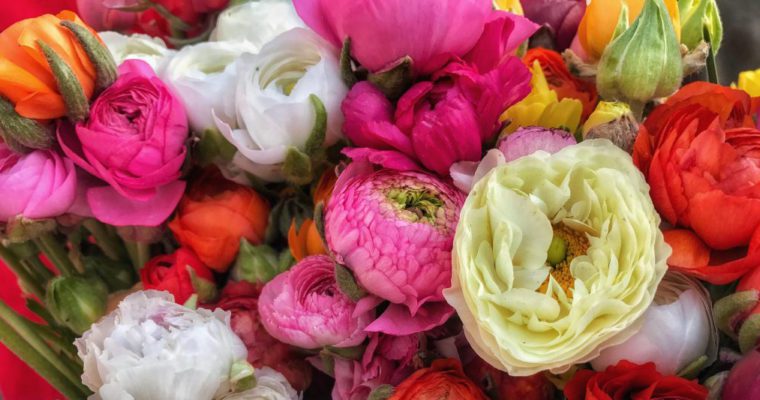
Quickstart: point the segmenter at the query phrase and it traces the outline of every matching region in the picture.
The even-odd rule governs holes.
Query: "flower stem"
[[[86,229],[92,234],[95,239],[96,244],[108,258],[115,261],[121,259],[122,251],[118,238],[107,229],[105,225],[94,219],[86,219],[83,224]]]
[[[143,267],[150,259],[150,245],[145,243],[135,242],[125,240],[125,245],[135,270],[139,272]]]
[[[45,295],[45,291],[42,283],[33,278],[31,274],[25,269],[16,255],[6,247],[0,244],[0,257],[13,272],[22,283],[23,287],[39,299],[44,299]]]
[[[716,60],[716,56],[714,48],[710,34],[709,30],[706,25],[703,30],[704,37],[709,46],[708,56],[706,62],[706,66],[708,78],[708,82],[712,83],[717,84],[719,83],[719,79]]]
[[[76,275],[77,273],[83,271],[78,271],[71,260],[69,259],[68,254],[64,247],[59,243],[51,233],[47,233],[34,240],[40,249],[61,272],[64,275]]]

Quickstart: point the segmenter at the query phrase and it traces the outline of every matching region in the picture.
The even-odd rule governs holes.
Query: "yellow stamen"
[[[575,231],[564,225],[560,225],[553,228],[555,238],[561,239],[566,245],[565,258],[559,262],[553,265],[550,275],[561,286],[568,298],[572,298],[572,290],[574,283],[574,278],[570,271],[570,266],[573,259],[586,253],[589,247],[589,242],[584,233]],[[550,277],[547,278],[538,289],[539,292],[546,293],[548,289]]]

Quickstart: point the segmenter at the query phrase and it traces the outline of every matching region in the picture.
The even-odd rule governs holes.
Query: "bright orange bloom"
[[[321,201],[326,206],[328,201],[332,194],[335,184],[337,180],[338,176],[334,168],[328,168],[321,176],[313,192],[313,201],[315,205],[319,204]]]
[[[66,115],[66,109],[50,67],[37,42],[42,41],[48,45],[70,66],[80,83],[87,98],[91,97],[94,89],[96,74],[95,68],[82,47],[71,32],[60,24],[63,21],[73,21],[79,25],[86,26],[74,12],[64,11],[55,16],[50,14],[20,21],[10,26],[0,34],[0,96],[4,97],[14,104],[18,113],[24,117],[43,120],[58,118]]]
[[[314,222],[312,219],[306,219],[302,224],[300,229],[296,229],[296,225],[295,221],[292,222],[288,233],[288,244],[292,255],[296,261],[300,261],[308,256],[314,255],[327,254],[322,239]]]
[[[576,99],[580,101],[583,105],[583,111],[582,120],[585,120],[594,110],[598,101],[598,94],[594,83],[585,81],[572,75],[560,54],[555,51],[542,48],[532,48],[523,57],[523,61],[529,68],[533,65],[534,61],[538,61],[541,66],[547,81],[551,89],[557,93],[559,100],[567,98]]]
[[[395,389],[394,394],[387,400],[487,400],[487,398],[479,387],[466,376],[459,361],[451,359],[434,360],[430,368],[421,369],[417,371],[404,381]]]
[[[219,272],[225,272],[238,254],[241,237],[256,245],[263,242],[266,230],[270,208],[266,201],[252,189],[226,180],[216,171],[205,175],[197,181],[181,201],[175,218],[168,224],[180,244],[193,250],[206,265]]]

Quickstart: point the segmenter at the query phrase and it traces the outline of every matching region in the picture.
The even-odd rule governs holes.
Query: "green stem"
[[[66,397],[70,399],[85,399],[87,391],[81,389],[71,383],[67,378],[28,343],[24,339],[24,337],[17,332],[4,320],[0,318],[0,339],[9,349],[49,382],[53,386]]]
[[[83,222],[85,227],[94,237],[97,245],[109,259],[116,261],[121,259],[122,251],[118,238],[110,232],[108,230],[102,223],[94,219],[88,219]]]
[[[40,300],[44,299],[45,295],[45,290],[41,283],[33,278],[21,263],[19,259],[7,248],[0,244],[0,257],[13,272],[22,283],[23,287]]]
[[[69,259],[68,254],[64,247],[58,242],[52,234],[47,233],[34,240],[40,249],[61,272],[64,275],[75,275],[79,272],[71,260]]]
[[[45,284],[54,277],[54,274],[41,262],[37,256],[21,261],[24,264],[31,270],[36,271],[34,272],[44,280]]]
[[[146,0],[145,2],[151,7],[160,15],[166,19],[169,23],[172,30],[177,29],[183,31],[188,31],[193,28],[183,20],[175,15],[163,5],[154,1]]]
[[[76,353],[73,345],[61,336],[57,335],[53,329],[47,326],[36,324],[34,326],[41,338],[45,340],[58,353],[60,353],[66,356],[68,360],[75,364],[79,368],[83,368],[83,363]]]
[[[11,328],[24,338],[29,345],[55,368],[76,387],[83,392],[87,390],[81,383],[81,379],[78,373],[62,362],[61,360],[45,342],[40,337],[34,326],[28,321],[17,314],[9,307],[4,302],[0,301],[0,319],[4,320]]]
[[[719,79],[717,67],[716,56],[708,28],[705,26],[703,30],[705,40],[709,46],[708,56],[706,62],[706,67],[708,78],[708,82],[712,83],[717,84],[719,83]]]

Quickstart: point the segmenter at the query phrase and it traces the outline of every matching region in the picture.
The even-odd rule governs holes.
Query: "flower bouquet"
[[[760,129],[760,71],[743,73],[734,87],[718,86],[716,64],[723,28],[715,0],[350,0],[194,0],[79,0],[79,15],[69,10],[18,21],[0,32],[0,255],[22,288],[13,308],[0,300],[0,341],[54,387],[59,398],[103,400],[331,399],[344,400],[760,399]]]

